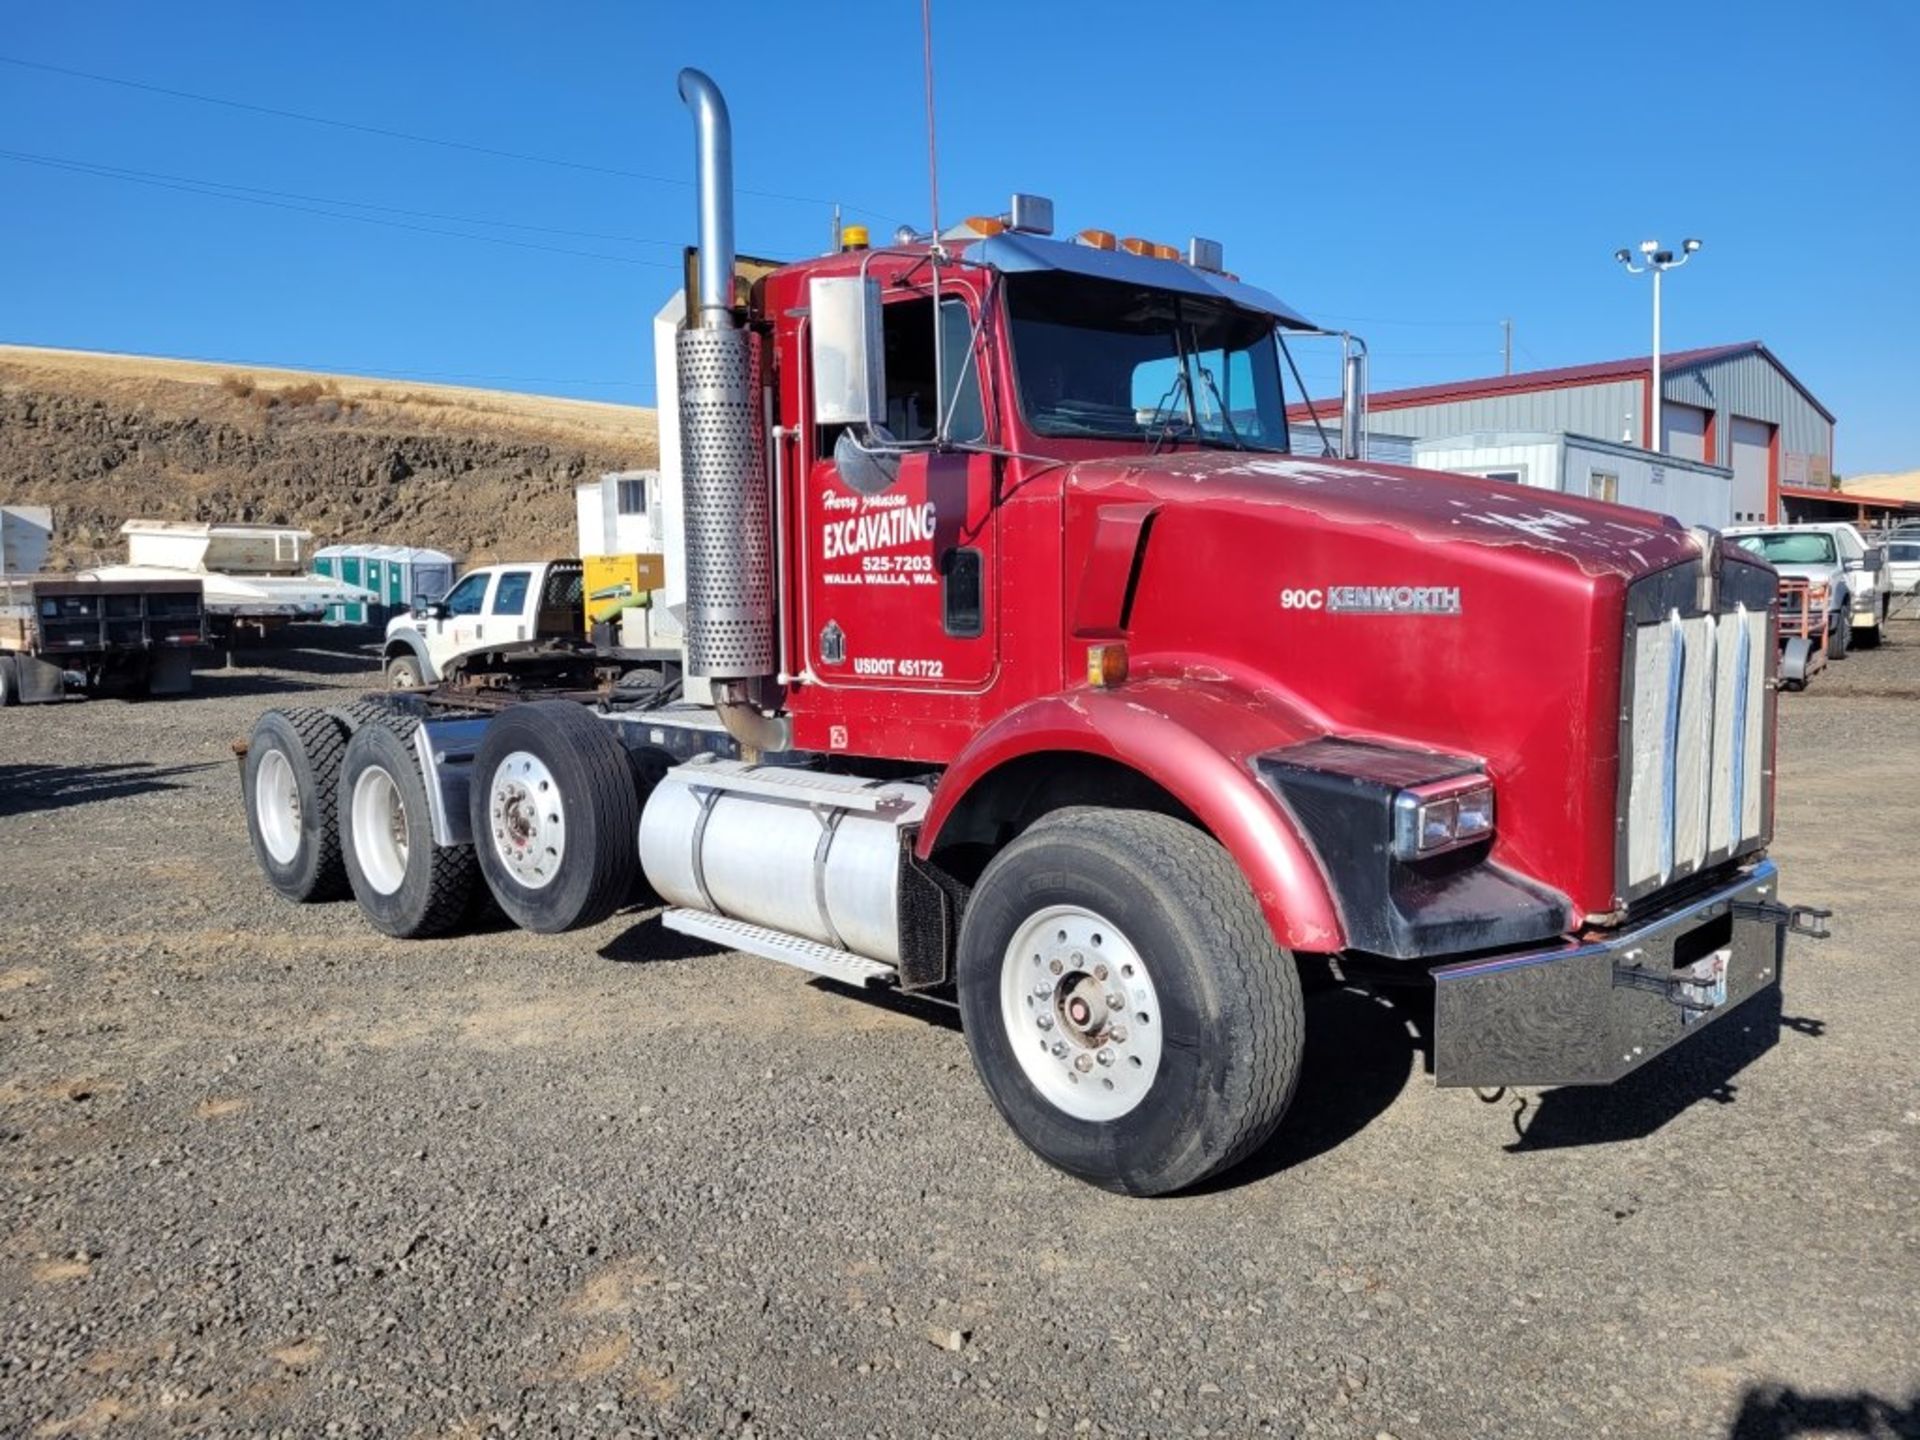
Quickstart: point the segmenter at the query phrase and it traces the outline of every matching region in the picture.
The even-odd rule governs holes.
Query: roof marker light
[[[1075,238],[1081,243],[1100,250],[1113,251],[1118,246],[1114,232],[1095,228],[1088,228],[1079,232]]]
[[[996,217],[980,216],[969,216],[964,223],[964,227],[983,237],[995,236],[1004,232],[1008,227],[1005,221]]]

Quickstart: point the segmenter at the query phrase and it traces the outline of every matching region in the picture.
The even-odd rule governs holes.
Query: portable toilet
[[[439,598],[452,586],[455,560],[443,552],[425,548],[375,544],[336,544],[321,548],[315,555],[315,567],[323,574],[370,590],[382,597],[378,604],[343,604],[328,608],[329,623],[384,625],[389,618],[410,606],[417,595]]]

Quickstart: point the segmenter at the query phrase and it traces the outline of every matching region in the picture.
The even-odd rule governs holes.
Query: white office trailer
[[[1523,486],[1583,496],[1671,515],[1686,524],[1724,529],[1733,523],[1733,469],[1653,453],[1634,445],[1573,434],[1522,432],[1481,432],[1414,442],[1414,464],[1424,469],[1478,475]]]
[[[383,624],[395,614],[408,609],[419,596],[438,601],[453,584],[456,566],[453,557],[435,549],[372,543],[326,545],[315,553],[314,564],[318,572],[371,592],[366,600],[329,606],[326,617],[329,623]]]
[[[665,546],[659,470],[633,470],[607,473],[595,480],[581,482],[575,487],[580,557],[663,553]]]

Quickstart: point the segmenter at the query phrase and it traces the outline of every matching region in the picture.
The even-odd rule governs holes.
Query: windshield
[[[1771,532],[1737,537],[1740,546],[1774,564],[1832,564],[1836,558],[1833,540],[1829,535],[1817,532]]]
[[[1283,451],[1288,444],[1278,357],[1270,319],[1219,302],[1057,272],[1009,279],[1007,291],[1013,357],[1023,411],[1037,434],[1059,437],[1112,437],[1170,443],[1186,438],[1227,447]]]

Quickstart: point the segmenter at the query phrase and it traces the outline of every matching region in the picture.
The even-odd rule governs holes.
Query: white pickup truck
[[[389,684],[398,689],[439,683],[461,657],[537,641],[584,637],[582,566],[576,558],[554,561],[489,565],[465,572],[439,600],[416,596],[412,610],[389,621],[382,655]]]
[[[1868,543],[1855,526],[1842,522],[1818,522],[1787,525],[1733,527],[1724,532],[1743,547],[1765,559],[1783,574],[1827,586],[1828,623],[1827,648],[1832,659],[1843,658],[1852,647],[1870,648],[1882,642],[1893,586],[1882,548]]]

